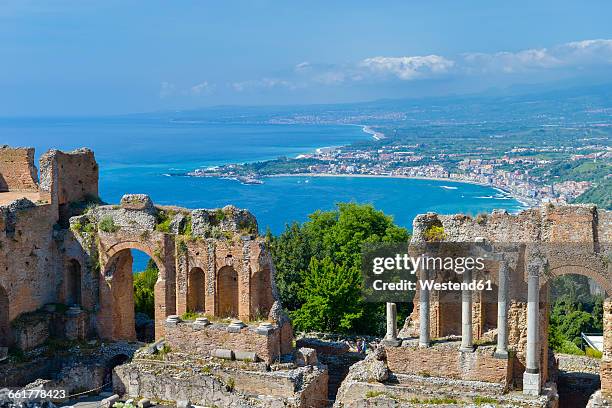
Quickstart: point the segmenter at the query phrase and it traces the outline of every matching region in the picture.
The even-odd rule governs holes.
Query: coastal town
[[[374,145],[318,148],[315,152],[299,155],[294,158],[283,158],[257,163],[231,164],[194,170],[186,174],[193,177],[219,177],[235,179],[246,184],[263,184],[262,178],[272,176],[334,176],[419,178],[471,183],[494,187],[515,198],[527,206],[534,206],[544,203],[571,203],[592,187],[597,180],[568,179],[564,177],[554,177],[546,171],[555,165],[555,159],[539,157],[544,154],[566,157],[570,162],[584,167],[594,163],[600,171],[603,167],[605,180],[609,182],[612,171],[612,147],[607,143],[595,143],[589,142],[578,148],[552,147],[531,148],[516,146],[504,151],[491,152],[489,148],[476,153],[469,151],[463,152],[431,150],[423,143],[406,144],[398,143],[378,143]],[[363,131],[372,135],[376,142],[389,141],[383,133],[366,126]]]

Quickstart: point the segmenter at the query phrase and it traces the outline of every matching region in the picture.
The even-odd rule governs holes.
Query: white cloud
[[[207,82],[209,81],[205,81],[200,83],[193,86],[189,89],[189,93],[193,95],[200,95],[204,93],[208,93],[212,91],[212,85]]]
[[[282,88],[292,90],[298,87],[295,83],[284,79],[272,78],[264,78],[257,80],[251,80],[231,83],[231,87],[237,92],[241,92],[253,89],[259,89]]]
[[[595,39],[565,43],[548,48],[532,48],[512,52],[504,51],[489,53],[467,53],[452,57],[439,55],[393,56],[380,56],[370,57],[354,63],[337,64],[315,63],[304,61],[295,65],[282,77],[256,79],[232,83],[231,87],[239,93],[247,90],[281,88],[292,90],[315,86],[340,86],[358,83],[379,83],[393,81],[409,82],[435,78],[470,76],[475,77],[499,77],[517,75],[550,74],[552,79],[556,70],[564,73],[584,75],[587,71],[583,68],[612,65],[612,39]]]
[[[410,80],[421,79],[433,76],[447,73],[455,64],[455,62],[444,57],[436,55],[430,55],[426,56],[383,57],[383,56],[374,57],[365,59],[358,64],[358,66],[377,74],[381,74],[385,75],[390,74],[402,80]]]
[[[590,66],[604,64],[612,64],[612,40],[586,40],[566,43],[550,48],[528,49],[515,52],[501,52],[489,54],[483,53],[469,53],[463,55],[463,61],[459,64],[469,73],[514,73],[579,66]]]

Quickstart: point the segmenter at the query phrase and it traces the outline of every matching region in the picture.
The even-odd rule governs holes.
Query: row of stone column
[[[529,266],[528,291],[527,318],[528,323],[527,334],[526,370],[524,376],[524,394],[539,395],[540,391],[539,354],[539,273],[541,265],[534,264]],[[508,291],[509,267],[507,261],[500,261],[498,275],[499,279],[498,292],[498,311],[497,322],[498,332],[495,356],[504,359],[508,359]],[[462,290],[462,333],[461,352],[473,352],[472,292],[468,290]],[[429,347],[431,342],[430,335],[430,291],[420,287],[419,296],[419,347]],[[397,337],[397,312],[395,303],[387,303],[387,332],[383,341],[385,345],[397,346],[401,343]],[[471,282],[472,276],[471,272],[465,272],[462,280],[466,283]],[[424,281],[430,279],[428,270],[421,270],[421,279]]]

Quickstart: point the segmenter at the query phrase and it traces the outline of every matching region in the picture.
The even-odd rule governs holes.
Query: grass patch
[[[117,226],[114,222],[113,218],[109,215],[103,217],[100,221],[98,226],[99,230],[104,231],[102,232],[112,233],[116,232],[119,230],[119,226]]]
[[[157,223],[155,229],[160,232],[166,233],[170,233],[170,227],[172,220],[173,215],[174,217],[174,212],[170,210],[159,210],[157,214]]]
[[[194,320],[199,317],[200,317],[204,316],[202,314],[197,312],[187,311],[181,315],[181,319],[185,321],[190,321]]]
[[[490,397],[480,396],[476,396],[473,401],[476,405],[492,404],[497,405],[498,403],[499,402],[495,399]]]
[[[585,350],[585,353],[587,357],[596,358],[596,359],[600,359],[603,357],[603,353],[600,351],[596,349],[589,347],[588,346]]]

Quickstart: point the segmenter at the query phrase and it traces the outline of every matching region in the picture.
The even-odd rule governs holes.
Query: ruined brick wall
[[[253,326],[246,327],[236,333],[228,331],[227,324],[213,324],[197,329],[190,323],[180,323],[175,325],[167,324],[165,328],[165,341],[175,350],[205,356],[211,354],[214,349],[226,349],[235,351],[255,352],[260,359],[269,363],[273,362],[280,354],[280,331],[277,327],[266,334],[259,334]]]
[[[494,358],[494,346],[480,347],[473,353],[458,353],[458,343],[449,343],[447,344],[438,344],[429,348],[421,348],[417,346],[385,347],[388,367],[394,373],[410,374],[457,379],[498,383],[507,386],[512,378],[512,364],[509,360]]]
[[[185,249],[177,252],[177,276],[176,280],[177,296],[177,314],[181,315],[187,311],[196,311],[188,306],[198,303],[193,298],[194,287],[189,282],[194,270],[204,271],[204,312],[217,316],[235,316],[245,321],[267,317],[274,301],[271,265],[269,251],[261,238],[237,240],[189,240],[180,244]]]
[[[548,320],[548,281],[556,276],[573,273],[586,276],[596,281],[609,296],[612,292],[612,268],[602,255],[609,251],[612,237],[612,212],[599,209],[592,205],[572,205],[560,206],[547,205],[513,215],[503,211],[496,211],[491,214],[482,214],[475,218],[461,214],[447,216],[430,213],[416,217],[413,226],[413,242],[422,242],[425,238],[425,232],[430,225],[439,225],[443,227],[447,242],[474,242],[481,238],[490,243],[542,243],[536,247],[542,252],[547,264],[546,270],[540,277],[540,333],[542,378],[547,380],[549,373],[547,336]],[[530,256],[528,249],[522,249],[511,260],[509,282],[510,305],[508,315],[509,348],[516,353],[517,358],[514,363],[514,382],[520,386],[524,365],[527,327],[526,312],[526,265]],[[436,293],[431,294],[431,337],[435,338],[449,334],[460,334],[457,322],[460,317],[441,302]],[[495,329],[493,307],[487,312],[485,305],[476,300],[473,308],[475,339],[481,339],[488,319],[490,328]],[[418,294],[416,295],[414,312],[407,320],[403,330],[403,334],[418,335]],[[489,273],[494,284],[497,279],[497,271],[494,267]],[[606,376],[604,367],[602,371],[602,378]]]
[[[53,227],[56,221],[56,207],[52,205],[36,205],[26,200],[19,200],[7,206],[0,207],[0,286],[8,302],[8,313],[4,312],[9,321],[13,321],[20,314],[37,310],[45,304],[57,301],[57,294],[62,281],[61,276],[62,271],[60,257],[53,236]],[[0,325],[6,327],[5,322]]]
[[[34,164],[34,148],[13,148],[6,146],[0,146],[0,192],[5,191],[38,191],[38,182],[37,170]]]
[[[40,160],[40,165],[41,175],[40,186],[42,190],[51,194],[53,200],[57,202],[60,206],[70,203],[98,197],[98,165],[95,159],[94,154],[91,150],[83,148],[69,152],[63,152],[56,150],[51,150],[43,155]]]

